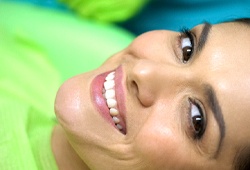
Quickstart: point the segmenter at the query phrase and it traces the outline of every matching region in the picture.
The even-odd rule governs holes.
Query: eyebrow
[[[224,119],[219,102],[216,94],[212,86],[208,84],[205,84],[205,95],[207,99],[209,106],[211,109],[215,119],[219,127],[220,134],[218,148],[217,146],[217,150],[214,154],[213,156],[215,159],[218,155],[221,149],[221,147],[225,134],[226,129]],[[205,22],[204,21],[204,25],[198,41],[197,49],[198,51],[202,51],[202,50],[206,44],[208,37],[209,34],[212,27],[211,23]]]
[[[214,90],[212,86],[208,84],[205,84],[205,88],[204,88],[206,99],[207,97],[208,104],[211,109],[217,123],[219,127],[220,134],[218,148],[217,146],[217,151],[215,153],[213,157],[216,158],[221,149],[222,142],[224,138],[226,129],[223,115],[218,99]]]
[[[204,25],[198,41],[197,49],[198,51],[202,51],[202,50],[205,45],[206,44],[209,33],[212,27],[212,25],[210,23],[206,22],[204,22]]]

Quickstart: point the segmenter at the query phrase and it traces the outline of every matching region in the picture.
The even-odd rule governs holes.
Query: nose
[[[143,106],[148,107],[152,106],[158,99],[167,95],[168,97],[175,94],[185,86],[190,78],[190,76],[180,67],[174,65],[156,62],[148,59],[139,59],[136,63],[130,73],[129,77],[132,85],[136,92],[137,97]]]

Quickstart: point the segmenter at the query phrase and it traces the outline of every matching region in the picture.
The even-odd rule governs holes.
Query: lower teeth
[[[120,130],[122,130],[122,126],[120,124],[116,124],[117,128]]]

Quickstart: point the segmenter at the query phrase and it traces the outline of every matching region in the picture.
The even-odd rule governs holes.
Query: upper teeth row
[[[111,114],[112,118],[118,129],[122,130],[122,126],[119,123],[120,121],[118,117],[116,116],[120,113],[119,112],[117,108],[117,102],[115,98],[115,82],[114,80],[115,76],[115,72],[110,72],[105,79],[103,93],[103,95],[105,98],[110,111],[110,116]]]

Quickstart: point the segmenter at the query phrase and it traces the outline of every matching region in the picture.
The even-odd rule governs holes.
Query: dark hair
[[[250,18],[242,18],[234,20],[235,22],[245,24],[250,26]]]
[[[234,161],[234,169],[237,170],[250,170],[250,146],[246,147],[242,147],[241,149],[239,149],[235,156]],[[236,19],[235,22],[244,24],[248,26],[250,26],[250,18],[242,18],[240,19]]]
[[[249,170],[250,168],[250,147],[248,146],[249,147],[244,147],[238,150],[238,151],[235,156],[234,161],[234,169],[237,170]]]

